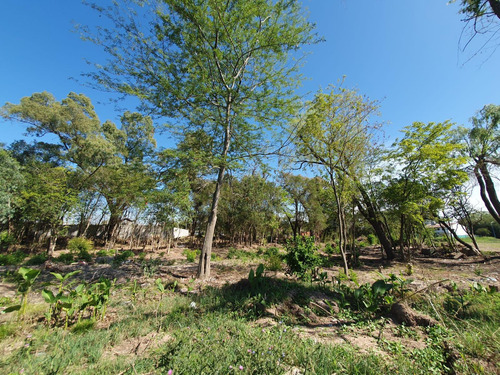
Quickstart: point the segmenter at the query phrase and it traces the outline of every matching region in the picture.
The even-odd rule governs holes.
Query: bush
[[[266,270],[267,269],[271,271],[279,271],[283,269],[282,258],[280,255],[272,255],[267,258],[266,266]]]
[[[24,264],[32,266],[35,265],[40,265],[44,263],[48,258],[46,253],[41,253],[43,254],[38,254],[29,259],[26,263]]]
[[[129,250],[127,250],[120,253],[115,256],[115,261],[118,262],[122,262],[135,255],[133,251]]]
[[[373,234],[368,234],[367,239],[367,240],[370,245],[374,245],[378,244],[379,240],[378,242],[378,237]]]
[[[69,253],[64,253],[66,254],[62,254],[58,257],[54,259],[56,262],[60,262],[65,264],[69,264],[73,262],[74,260],[73,254]]]
[[[227,259],[242,259],[240,260],[251,259],[249,260],[256,258],[258,255],[255,253],[249,251],[241,250],[243,249],[238,249],[231,247],[228,252],[227,257]]]
[[[310,281],[316,273],[316,268],[321,264],[321,260],[318,254],[318,248],[315,246],[313,237],[298,237],[294,240],[288,240],[286,247],[287,252],[286,259],[288,267],[288,272],[297,276],[301,279]]]
[[[336,254],[340,254],[340,248],[337,246],[333,246],[333,245],[329,243],[325,246],[324,250],[326,253],[331,255]]]
[[[9,254],[0,254],[0,265],[17,265],[21,263],[27,256],[24,252],[18,250],[14,252]]]
[[[92,241],[82,237],[76,237],[69,240],[68,244],[68,248],[72,254],[79,254],[81,253],[84,254],[84,252],[89,252],[94,249],[93,248],[93,243]]]
[[[1,233],[0,231],[0,249],[7,249],[12,245],[16,243],[16,240],[14,236],[6,231],[2,231]]]
[[[198,256],[202,253],[201,252],[200,250],[194,250],[186,249],[183,251],[183,255],[185,255],[188,262],[195,262],[197,257]]]
[[[487,228],[478,228],[475,234],[479,236],[485,237],[487,236],[491,236],[491,231]]]

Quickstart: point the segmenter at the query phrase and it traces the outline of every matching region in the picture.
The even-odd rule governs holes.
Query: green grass
[[[442,324],[425,331],[426,343],[424,348],[415,349],[397,340],[378,340],[378,352],[362,351],[349,344],[335,345],[310,341],[299,334],[296,328],[309,323],[307,317],[310,296],[320,292],[332,298],[339,297],[332,291],[314,284],[265,277],[258,287],[252,287],[246,280],[219,288],[206,287],[199,295],[182,295],[169,288],[162,294],[152,282],[134,294],[130,283],[117,286],[112,294],[108,314],[109,323],[90,320],[84,320],[66,329],[62,327],[49,327],[40,320],[49,305],[38,303],[30,307],[25,321],[16,322],[15,317],[0,326],[0,351],[6,353],[0,360],[0,373],[49,374],[56,373],[79,374],[101,374],[122,373],[126,374],[167,373],[170,369],[175,374],[289,374],[293,371],[310,374],[440,374],[454,371],[465,374],[493,373],[500,370],[498,366],[500,349],[498,335],[500,324],[500,294],[472,289],[425,296],[414,302],[414,307],[435,317]],[[384,324],[384,318],[374,317],[372,321],[358,319],[356,324],[345,325],[344,335],[355,335],[361,331],[370,331],[374,337]],[[269,316],[265,309],[292,305],[299,307],[305,316],[281,309],[273,325],[265,327],[255,323],[258,318]],[[392,329],[396,336],[409,340],[418,338],[417,329],[403,326]],[[356,311],[351,307],[346,307],[339,316],[356,316]],[[166,338],[161,344],[155,344],[153,337]]]

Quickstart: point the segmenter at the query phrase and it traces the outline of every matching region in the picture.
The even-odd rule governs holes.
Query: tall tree
[[[340,87],[333,87],[329,93],[319,92],[308,106],[304,119],[298,129],[296,142],[298,157],[301,162],[314,166],[318,166],[327,179],[333,192],[336,205],[339,236],[339,245],[344,265],[344,270],[348,275],[348,266],[346,253],[348,240],[348,229],[346,219],[346,210],[354,195],[355,186],[354,181],[361,176],[361,170],[370,147],[371,131],[375,126],[370,122],[371,117],[377,113],[378,106],[373,102],[360,95],[355,91]]]
[[[232,159],[256,154],[266,144],[263,130],[286,120],[293,111],[293,89],[298,82],[298,63],[290,59],[302,45],[316,41],[312,31],[313,25],[305,20],[297,0],[198,0],[190,1],[178,0],[144,1],[136,0],[136,5],[145,6],[123,10],[116,1],[109,9],[93,5],[114,23],[114,29],[100,29],[95,33],[85,31],[87,38],[104,47],[111,57],[110,62],[90,75],[99,84],[110,90],[136,96],[141,100],[142,108],[160,116],[183,119],[186,127],[203,129],[213,140],[214,169],[217,176],[206,233],[197,275],[202,278],[210,277],[210,259],[221,189],[225,173]]]
[[[85,187],[99,191],[105,197],[110,213],[108,224],[107,237],[111,239],[117,226],[120,222],[126,209],[143,198],[145,192],[154,186],[148,162],[156,146],[154,138],[154,128],[151,118],[137,113],[126,112],[121,118],[121,130],[115,124],[109,121],[101,123],[89,98],[82,94],[71,93],[59,103],[51,93],[43,92],[22,98],[19,104],[8,103],[2,108],[3,116],[29,124],[27,132],[40,136],[49,133],[58,136],[59,144],[50,146],[41,143],[44,151],[56,150],[57,162],[77,167],[79,178],[73,178],[75,190],[81,190]],[[43,158],[46,153],[41,152]],[[25,148],[26,153],[30,150]]]
[[[425,233],[425,219],[438,219],[437,213],[443,206],[445,197],[454,189],[467,182],[467,175],[463,168],[465,158],[459,154],[461,146],[455,142],[451,128],[453,124],[447,121],[442,123],[427,123],[416,122],[403,129],[404,137],[393,144],[393,148],[389,154],[389,176],[390,181],[386,191],[386,196],[399,220],[399,242],[402,255],[406,258],[411,257],[411,249]]]

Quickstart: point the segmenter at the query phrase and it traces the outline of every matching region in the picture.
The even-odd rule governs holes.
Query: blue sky
[[[316,23],[318,32],[326,41],[311,48],[303,72],[309,79],[304,82],[301,93],[311,93],[335,83],[345,75],[345,87],[356,88],[371,99],[381,101],[382,120],[388,123],[385,129],[386,135],[392,139],[398,136],[399,130],[415,121],[430,122],[451,121],[466,125],[472,115],[486,104],[500,104],[500,76],[498,72],[500,50],[488,58],[484,53],[463,64],[475,49],[470,49],[463,53],[459,52],[459,40],[463,27],[457,4],[447,5],[447,0],[303,0],[304,7],[308,8],[310,20]],[[0,105],[9,102],[18,103],[21,98],[35,92],[50,91],[60,101],[71,91],[85,94],[91,98],[102,121],[109,119],[118,122],[119,114],[107,100],[107,95],[84,86],[79,81],[81,73],[89,70],[84,58],[102,63],[107,57],[93,45],[82,41],[73,29],[73,23],[96,24],[104,20],[78,0],[1,0],[0,5],[0,42],[1,46],[0,69]],[[25,126],[0,119],[0,142],[7,144],[22,137]],[[161,137],[158,144],[168,146],[167,137]],[[121,106],[133,106],[131,100]]]

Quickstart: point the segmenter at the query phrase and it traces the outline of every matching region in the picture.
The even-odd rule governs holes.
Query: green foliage
[[[21,168],[18,162],[5,150],[0,145],[0,224],[3,224],[13,217],[19,192],[24,182],[24,177],[21,172]],[[0,235],[0,249],[8,247],[10,245],[9,241],[5,242],[4,231]]]
[[[187,249],[186,248],[183,252],[183,255],[185,255],[188,262],[195,262],[197,257],[201,254],[201,251],[198,249],[193,250]]]
[[[93,242],[83,237],[77,237],[70,239],[68,242],[68,248],[72,254],[79,254],[84,251],[88,253],[89,252],[93,250]]]
[[[318,249],[314,242],[314,237],[298,237],[294,240],[288,240],[286,247],[286,261],[289,273],[297,276],[302,280],[306,280],[311,281],[314,277],[321,262],[321,260],[318,254]]]
[[[46,262],[48,258],[48,257],[46,253],[39,253],[41,254],[37,254],[28,259],[25,263],[27,265],[40,265]]]
[[[66,282],[72,277],[82,271],[77,270],[64,275],[57,273],[51,273],[59,282],[58,290],[56,294],[47,288],[42,291],[42,296],[46,302],[50,305],[49,310],[46,315],[47,322],[51,325],[60,325],[63,321],[66,329],[70,323],[79,322],[83,318],[88,318],[94,321],[97,317],[104,318],[109,300],[110,293],[114,283],[107,279],[101,278],[98,282],[91,284],[81,283],[74,287],[76,281]]]
[[[375,245],[379,243],[378,237],[371,233],[367,235],[367,239],[369,244],[371,245]]]
[[[2,313],[7,313],[15,311],[18,311],[18,318],[21,318],[25,314],[28,303],[28,296],[32,286],[35,280],[39,275],[41,271],[37,270],[23,267],[19,267],[18,273],[22,279],[18,283],[18,291],[21,295],[21,300],[19,305],[14,305],[6,308]]]
[[[124,250],[126,251],[117,252],[114,258],[114,262],[119,264],[134,256],[135,255],[133,251],[129,250]]]
[[[340,250],[338,246],[333,246],[332,244],[328,243],[325,246],[325,247],[324,251],[328,254],[332,255],[336,254],[340,254]]]
[[[5,250],[9,248],[9,247],[17,242],[15,236],[7,231],[3,231],[1,232],[0,233],[0,250]]]
[[[66,264],[70,264],[74,261],[74,257],[73,254],[69,253],[65,253],[58,256],[58,257],[54,259],[54,261],[59,262]]]
[[[491,236],[491,232],[489,228],[485,228],[483,226],[482,228],[478,228],[475,232],[476,235],[484,237],[489,237]]]
[[[0,265],[17,265],[23,262],[23,261],[27,256],[27,254],[20,250],[11,253],[5,254],[0,254]]]
[[[263,280],[264,280],[263,276],[264,272],[264,266],[261,262],[254,273],[253,269],[250,270],[248,278],[250,285],[252,289],[256,289],[262,286]]]
[[[228,249],[227,259],[252,260],[258,257],[259,256],[255,253],[251,251],[247,251],[242,249],[239,249],[232,247]]]

